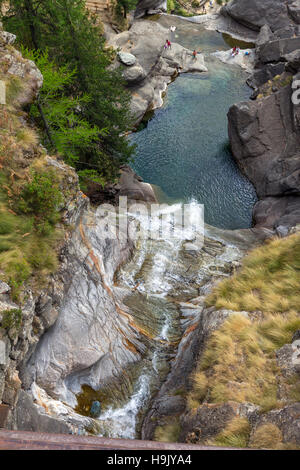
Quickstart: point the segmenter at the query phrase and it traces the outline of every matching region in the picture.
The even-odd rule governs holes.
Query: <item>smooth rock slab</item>
[[[124,64],[128,66],[133,66],[136,62],[137,59],[136,58],[133,54],[125,52],[119,52],[118,55],[119,60]]]

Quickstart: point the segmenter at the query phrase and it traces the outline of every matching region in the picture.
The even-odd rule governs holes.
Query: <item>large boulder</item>
[[[143,68],[138,64],[131,67],[126,68],[123,73],[123,76],[126,81],[128,85],[135,85],[140,82],[143,81],[146,76],[146,74]]]
[[[300,136],[297,119],[297,106],[293,105],[291,85],[287,85],[263,99],[252,102],[243,102],[232,106],[228,112],[229,124],[229,135],[233,154],[241,169],[254,184],[259,197],[287,195],[292,194],[300,194]]]
[[[228,15],[239,23],[244,25],[251,29],[258,31],[266,24],[269,25],[273,32],[290,26],[293,22],[289,17],[286,2],[285,0],[234,0],[224,7],[223,11],[227,13]]]
[[[275,63],[281,61],[286,61],[285,56],[290,53],[300,48],[300,37],[293,38],[289,38],[281,39],[265,43],[258,48],[257,49],[258,60],[263,64],[268,63]]]

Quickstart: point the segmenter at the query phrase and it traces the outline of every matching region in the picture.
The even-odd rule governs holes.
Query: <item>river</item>
[[[229,66],[209,54],[218,50],[228,50],[230,46],[225,41],[223,35],[207,30],[202,26],[166,16],[162,16],[159,21],[164,26],[169,26],[175,22],[177,28],[171,39],[188,48],[203,52],[209,72],[200,74],[182,74],[169,86],[162,108],[154,112],[144,129],[132,135],[132,141],[137,144],[137,153],[133,166],[134,170],[147,182],[155,185],[160,202],[174,203],[180,201],[189,202],[192,198],[205,206],[205,220],[208,224],[222,228],[231,229],[247,228],[251,226],[253,206],[256,200],[255,190],[251,184],[239,171],[230,152],[228,143],[227,116],[228,109],[233,103],[249,99],[251,90],[246,84],[247,73],[238,66]]]

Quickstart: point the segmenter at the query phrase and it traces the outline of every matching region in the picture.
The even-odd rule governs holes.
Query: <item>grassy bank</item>
[[[300,234],[296,233],[284,239],[275,239],[249,253],[243,262],[242,268],[232,277],[221,282],[207,299],[207,305],[236,311],[211,335],[204,353],[201,357],[192,378],[192,389],[187,397],[189,410],[195,409],[204,403],[219,404],[230,401],[242,403],[252,403],[259,406],[260,413],[281,408],[288,404],[300,402],[300,383],[299,376],[287,376],[280,370],[276,358],[276,351],[283,346],[292,343],[293,334],[300,329]],[[235,418],[215,439],[212,444],[244,447],[248,445],[250,430],[248,421],[244,418]],[[272,423],[260,427],[251,438],[252,446],[280,448],[284,447],[280,430]],[[283,386],[286,391],[283,397],[278,392]]]
[[[7,105],[1,105],[0,126],[0,279],[5,281],[11,286],[13,299],[20,300],[20,295],[25,282],[30,280],[33,287],[41,287],[49,273],[53,272],[57,267],[57,256],[56,249],[58,242],[62,235],[56,227],[59,217],[59,206],[62,202],[63,198],[60,192],[58,176],[46,166],[45,157],[47,153],[40,147],[37,134],[25,121],[27,117],[18,104],[18,100],[24,91],[26,83],[15,77],[3,74],[0,78],[6,81],[7,89]]]

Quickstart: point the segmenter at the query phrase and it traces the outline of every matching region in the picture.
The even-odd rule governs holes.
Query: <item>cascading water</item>
[[[139,367],[139,374],[135,381],[132,394],[123,405],[117,408],[112,406],[105,410],[99,419],[100,435],[123,438],[137,438],[141,419],[154,394],[160,387],[170,368],[170,361],[174,358],[177,346],[186,328],[199,318],[199,309],[187,302],[199,295],[199,288],[215,274],[220,275],[222,268],[237,257],[237,251],[229,246],[225,248],[218,240],[206,240],[205,251],[201,252],[202,238],[199,222],[202,216],[202,207],[193,200],[188,206],[188,225],[182,228],[174,223],[182,209],[182,204],[177,204],[160,209],[151,217],[129,213],[130,217],[134,217],[141,233],[150,228],[160,228],[161,237],[157,239],[142,237],[136,241],[136,249],[131,260],[119,270],[114,285],[124,293],[123,303],[129,308],[137,324],[150,334],[152,341]],[[173,238],[163,235],[173,232]]]

